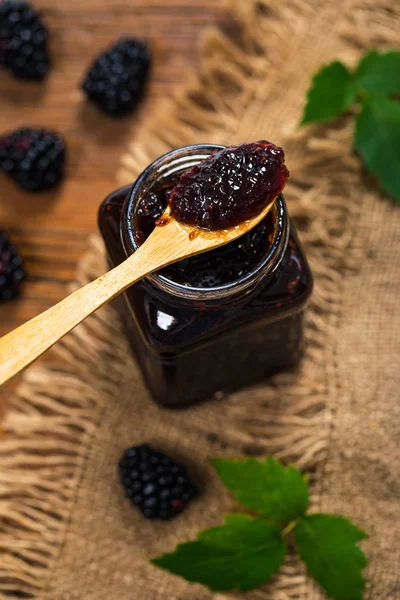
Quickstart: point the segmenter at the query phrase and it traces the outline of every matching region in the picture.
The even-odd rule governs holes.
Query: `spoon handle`
[[[139,280],[169,264],[224,245],[243,235],[261,221],[271,209],[275,200],[273,200],[260,214],[238,226],[224,231],[202,231],[181,225],[174,219],[169,219],[168,208],[162,217],[166,220],[162,227],[156,227],[150,236],[133,254],[117,267],[72,294],[45,312],[29,321],[0,339],[0,385],[6,382],[28,366],[88,316]]]
[[[144,244],[131,256],[121,264],[92,282],[79,289],[57,304],[0,339],[0,386],[28,366],[59,340],[87,317],[144,276],[159,268],[155,260],[151,260],[151,246]]]

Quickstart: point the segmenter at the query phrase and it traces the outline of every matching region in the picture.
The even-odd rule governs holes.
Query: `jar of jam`
[[[223,247],[167,267],[135,284],[115,300],[132,348],[153,398],[162,405],[178,407],[211,397],[218,392],[228,392],[258,383],[279,370],[292,368],[300,360],[303,337],[303,313],[312,290],[312,276],[294,227],[290,220],[282,193],[265,219],[245,236]],[[202,144],[177,149],[159,158],[146,169],[133,185],[118,190],[105,199],[99,210],[99,226],[105,242],[111,266],[116,266],[133,253],[151,232],[166,206],[168,192],[182,173],[224,147]]]

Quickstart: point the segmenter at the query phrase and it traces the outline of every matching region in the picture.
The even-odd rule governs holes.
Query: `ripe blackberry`
[[[56,132],[39,128],[29,128],[23,127],[0,138],[0,165],[10,177],[14,179],[20,187],[27,191],[42,191],[53,187],[60,181],[64,173],[65,151],[65,145],[63,140]]]
[[[189,479],[185,469],[170,458],[146,444],[135,447],[132,447],[126,450],[119,464],[121,481],[125,489],[125,494],[142,513],[147,518],[168,520],[183,511],[189,501],[197,495],[198,491]]]
[[[0,231],[0,301],[6,301],[14,298],[17,294],[21,283],[25,277],[22,259],[17,253],[14,247],[11,245],[7,236],[4,232]]]
[[[48,49],[48,31],[42,20],[39,12],[27,2],[16,0],[3,0],[0,4],[0,64],[2,64],[17,77],[28,79],[42,79],[48,72],[50,63]]]
[[[82,84],[83,89],[88,97],[92,101],[102,110],[109,115],[118,116],[131,112],[135,107],[142,96],[149,72],[151,59],[149,51],[143,42],[130,38],[122,39],[95,59]]]

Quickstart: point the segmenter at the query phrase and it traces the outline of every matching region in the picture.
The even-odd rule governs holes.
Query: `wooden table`
[[[52,193],[34,195],[21,192],[4,174],[0,174],[0,229],[7,229],[24,258],[29,277],[19,300],[0,305],[0,336],[47,308],[65,295],[66,284],[74,277],[76,263],[85,248],[87,235],[97,229],[97,209],[103,198],[116,187],[115,178],[121,154],[137,128],[151,113],[153,106],[163,97],[171,96],[175,87],[184,81],[189,71],[196,66],[198,58],[198,39],[200,31],[217,20],[223,8],[217,0],[71,0],[64,2],[49,0],[32,0],[42,11],[51,33],[53,67],[47,81],[38,84],[15,80],[6,72],[0,72],[0,133],[24,125],[51,126],[64,134],[68,147],[68,167],[65,182]],[[124,34],[147,39],[151,44],[154,57],[152,76],[147,96],[140,109],[133,115],[118,121],[105,116],[88,103],[78,87],[83,75],[94,56]]]

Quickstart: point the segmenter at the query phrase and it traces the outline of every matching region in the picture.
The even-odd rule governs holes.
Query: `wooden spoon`
[[[168,207],[160,221],[162,225],[157,226],[145,242],[128,258],[118,266],[72,294],[45,312],[29,321],[0,339],[0,386],[24,369],[87,317],[140,279],[170,264],[224,245],[240,237],[256,226],[267,214],[273,205],[275,198],[259,215],[227,230],[217,231],[206,231],[180,223],[170,216]]]

